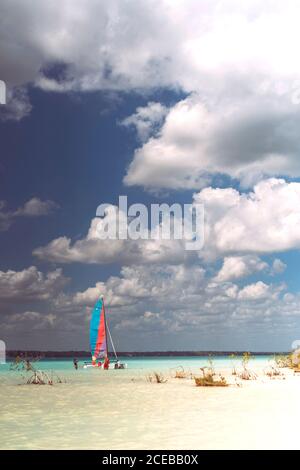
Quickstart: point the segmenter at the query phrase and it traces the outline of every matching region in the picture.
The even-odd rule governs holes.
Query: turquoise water
[[[128,364],[128,369],[104,371],[97,368],[83,369],[84,357],[79,362],[79,370],[74,370],[72,359],[41,360],[36,364],[37,368],[46,371],[55,371],[62,381],[51,386],[25,385],[29,374],[9,371],[10,363],[0,366],[0,395],[1,407],[0,422],[1,436],[0,449],[173,449],[242,448],[287,448],[298,445],[297,427],[300,418],[297,408],[300,387],[299,376],[292,376],[283,380],[271,380],[264,376],[264,368],[274,356],[255,356],[248,366],[258,374],[259,378],[236,387],[236,378],[231,375],[232,364],[241,371],[241,356],[233,360],[227,356],[217,356],[212,361],[216,372],[223,371],[232,386],[222,388],[196,387],[192,375],[200,375],[199,367],[209,366],[209,357],[139,357],[123,358]],[[150,371],[161,372],[165,380],[160,384],[149,380]],[[188,372],[186,379],[177,380],[172,372],[181,366]]]
[[[193,369],[208,366],[209,364],[209,360],[212,359],[215,368],[231,368],[233,364],[238,365],[241,363],[242,357],[238,356],[233,359],[227,356],[205,356],[201,357],[197,356],[174,356],[170,357],[120,357],[121,362],[126,362],[128,366],[128,370],[133,371],[168,370],[180,367]],[[38,361],[38,368],[44,370],[67,371],[74,370],[72,358],[61,358],[57,359],[46,359]],[[269,361],[273,359],[274,355],[265,355],[261,356],[252,356],[249,363],[258,367],[267,365]],[[0,373],[8,372],[10,367],[11,361],[4,365],[0,365]],[[82,368],[84,362],[89,360],[87,358],[79,358],[79,368]]]

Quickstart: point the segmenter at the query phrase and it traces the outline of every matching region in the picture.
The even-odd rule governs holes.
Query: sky
[[[92,308],[99,295],[104,294],[108,319],[116,347],[120,351],[182,350],[226,350],[287,351],[300,336],[300,289],[298,277],[300,238],[300,69],[298,57],[300,7],[299,2],[211,0],[59,0],[2,0],[0,4],[0,77],[7,85],[7,104],[0,106],[0,336],[8,349],[65,350],[88,350],[89,321]],[[205,204],[204,247],[188,253],[182,240],[99,240],[96,233],[96,209],[101,202],[116,206],[120,195],[127,195],[129,204],[142,203],[149,207],[154,203]]]

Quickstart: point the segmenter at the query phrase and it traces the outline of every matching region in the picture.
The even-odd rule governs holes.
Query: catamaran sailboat
[[[123,369],[127,368],[127,364],[121,362],[118,358],[107,322],[104,304],[104,300],[103,296],[100,296],[95,305],[92,314],[90,324],[90,346],[92,358],[92,363],[85,362],[83,368],[91,367],[99,367],[102,369]],[[109,339],[112,347],[114,358],[111,362],[108,359],[109,354],[108,347],[108,339]]]

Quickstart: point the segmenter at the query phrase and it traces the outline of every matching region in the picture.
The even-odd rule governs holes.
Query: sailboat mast
[[[115,356],[115,359],[118,360],[118,358],[114,345],[111,335],[110,330],[107,323],[105,309],[104,302],[104,298],[101,300],[103,301],[104,315],[105,332],[107,345],[107,356],[108,354],[108,340],[109,338],[112,346],[113,352]]]
[[[106,346],[106,351],[107,357],[109,356],[108,349],[108,333],[107,335],[108,331],[106,330],[108,330],[107,326],[106,315],[104,301],[104,297],[102,297],[103,307],[104,320],[105,330]]]

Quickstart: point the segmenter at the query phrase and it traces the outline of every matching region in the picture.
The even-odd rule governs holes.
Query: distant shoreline
[[[210,355],[213,356],[228,356],[232,355],[241,356],[246,351],[145,351],[141,352],[137,351],[131,352],[118,352],[118,356],[123,357],[174,357],[178,356],[183,357],[205,357]],[[81,357],[85,357],[90,358],[90,352],[86,351],[49,351],[27,350],[10,350],[6,352],[7,358],[13,358],[21,354],[34,357],[39,356],[46,358],[58,358]],[[288,354],[288,352],[274,351],[259,352],[255,351],[250,351],[250,354],[254,356],[261,356],[279,354]]]

